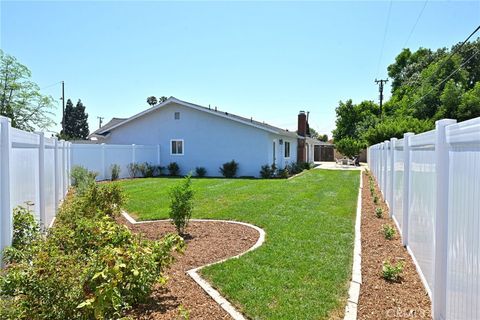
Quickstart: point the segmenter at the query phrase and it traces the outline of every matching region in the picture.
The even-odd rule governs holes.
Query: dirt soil
[[[148,320],[171,319],[207,319],[211,320],[232,318],[186,274],[187,270],[237,255],[247,250],[255,244],[259,237],[259,233],[254,229],[242,225],[220,222],[190,222],[187,231],[189,235],[186,240],[187,248],[183,255],[176,255],[177,259],[167,273],[169,280],[165,287],[157,285],[146,303],[135,308],[131,315],[136,319]],[[159,239],[167,233],[174,233],[175,229],[169,221],[163,221],[132,225],[122,218],[120,222],[128,226],[132,231],[144,234],[148,239]]]
[[[379,204],[375,205],[371,196],[368,176],[363,172],[362,213],[361,227],[362,257],[362,281],[358,309],[358,319],[431,319],[431,303],[427,293],[420,279],[410,255],[401,243],[400,235],[393,220],[389,218],[388,208],[382,199],[380,190],[375,186],[376,193],[379,197]],[[385,259],[394,262],[404,260],[405,266],[399,282],[388,282],[382,278],[382,263]],[[386,240],[381,229],[383,224],[388,224],[396,228],[396,234],[393,240]],[[383,207],[383,218],[376,218],[375,211],[376,206]]]

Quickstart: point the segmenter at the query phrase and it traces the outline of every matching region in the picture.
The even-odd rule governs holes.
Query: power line
[[[63,81],[58,81],[58,82],[45,86],[39,89],[42,90],[55,86],[53,85],[55,85],[59,84]]]
[[[428,0],[425,0],[424,3],[424,4],[411,30],[403,47],[405,48],[407,45],[418,23],[423,13],[428,2]]]
[[[452,77],[455,74],[466,64],[472,59],[480,52],[476,50],[474,54],[472,55],[466,60],[455,70],[449,75],[439,82],[433,86],[433,88],[428,92],[412,104],[411,107],[415,106],[417,104],[432,92],[438,86],[442,84]]]
[[[377,68],[377,76],[378,78],[381,62],[383,57],[383,53],[386,39],[387,32],[389,24],[391,12],[391,9],[393,0],[390,0],[387,16],[382,43],[381,48],[379,60]]]

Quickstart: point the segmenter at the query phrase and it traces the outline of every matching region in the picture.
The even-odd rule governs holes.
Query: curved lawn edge
[[[237,255],[191,269],[186,272],[211,298],[235,320],[246,320],[242,313],[241,313],[235,309],[232,304],[210,285],[210,283],[201,277],[198,272],[199,271],[204,268],[212,265],[219,264],[228,260],[236,259],[260,247],[265,241],[266,232],[259,227],[248,223],[229,220],[207,219],[189,219],[193,222],[217,222],[237,224],[252,228],[259,232],[259,237],[254,245],[247,250]],[[122,210],[121,213],[124,218],[131,224],[141,224],[165,221],[170,221],[171,219],[152,220],[144,221],[137,221],[130,216],[126,211]]]

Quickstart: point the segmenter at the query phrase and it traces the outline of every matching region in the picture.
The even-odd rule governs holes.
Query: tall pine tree
[[[60,138],[68,140],[82,140],[86,139],[89,134],[88,119],[88,115],[85,111],[85,107],[79,98],[78,102],[74,108],[72,101],[69,98],[66,103],[64,120],[64,128],[59,136]]]

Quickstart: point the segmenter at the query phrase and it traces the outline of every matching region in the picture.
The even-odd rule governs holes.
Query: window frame
[[[290,159],[291,155],[291,145],[290,141],[284,141],[284,158],[286,159]],[[286,153],[287,149],[287,143],[288,145],[288,157]]]
[[[180,116],[181,118],[180,113],[179,111],[175,111],[174,114],[174,120],[180,120]],[[177,117],[178,114],[178,119]]]
[[[184,139],[170,139],[170,155],[173,156],[183,156],[185,152],[185,146]],[[182,146],[182,153],[173,153],[173,142],[181,142]],[[177,150],[175,150],[176,152],[178,149],[177,145],[176,148]]]

